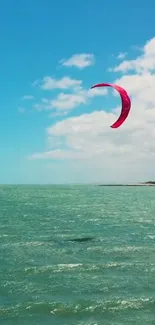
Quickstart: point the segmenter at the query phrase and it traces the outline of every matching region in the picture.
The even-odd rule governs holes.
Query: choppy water
[[[155,324],[155,187],[112,187],[78,186],[0,186],[0,325],[100,325],[104,324],[111,325],[134,325]],[[67,240],[80,237],[92,237],[92,240],[84,242],[73,242]]]

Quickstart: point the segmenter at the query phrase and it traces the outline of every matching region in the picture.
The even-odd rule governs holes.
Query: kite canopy
[[[121,126],[126,119],[129,113],[131,106],[131,101],[128,94],[127,94],[126,90],[119,86],[114,84],[104,83],[99,83],[101,84],[97,84],[91,87],[91,89],[98,87],[112,87],[118,91],[121,97],[122,104],[122,108],[121,113],[119,117],[115,123],[111,125],[111,128],[117,128]]]

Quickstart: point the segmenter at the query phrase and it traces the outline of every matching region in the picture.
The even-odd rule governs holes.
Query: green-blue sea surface
[[[125,187],[71,186],[0,186],[0,325],[106,325],[155,325],[155,187]],[[86,241],[72,241],[72,239],[86,238]]]

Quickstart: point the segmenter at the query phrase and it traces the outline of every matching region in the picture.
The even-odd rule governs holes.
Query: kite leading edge
[[[101,84],[97,84],[91,87],[91,89],[98,87],[112,87],[118,91],[120,95],[122,103],[122,107],[121,112],[119,117],[114,124],[111,125],[111,128],[117,128],[121,126],[126,119],[129,113],[131,106],[131,101],[128,94],[127,94],[126,90],[119,86],[114,84],[104,83],[99,83]]]

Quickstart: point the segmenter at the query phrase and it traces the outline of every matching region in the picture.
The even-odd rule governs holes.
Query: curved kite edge
[[[113,129],[119,128],[118,127],[120,126],[116,126],[113,124],[109,126]]]
[[[98,87],[106,87],[104,86],[112,87],[119,92],[122,102],[122,110],[120,115],[117,121],[114,122],[110,127],[114,129],[118,128],[123,124],[127,117],[131,108],[131,101],[129,96],[125,89],[120,86],[114,84],[108,83],[100,83],[92,86],[91,89]],[[125,114],[121,114],[123,113],[123,107],[125,103],[124,102],[124,95],[127,101],[126,104],[127,104],[127,108],[126,106],[127,112],[126,110]]]

